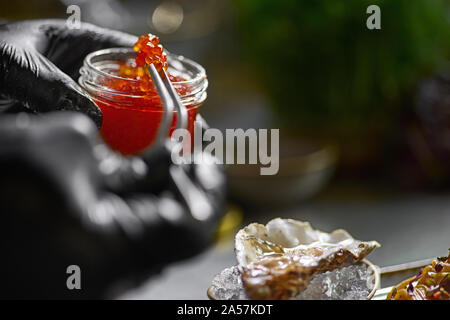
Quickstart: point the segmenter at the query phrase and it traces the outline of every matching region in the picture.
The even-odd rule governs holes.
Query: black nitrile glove
[[[80,29],[69,29],[64,20],[33,20],[12,23],[0,26],[0,109],[12,112],[20,111],[43,112],[58,110],[67,110],[80,111],[86,114],[94,120],[97,126],[101,125],[102,118],[100,110],[84,91],[77,84],[79,70],[86,55],[99,49],[115,47],[131,47],[138,38],[128,34],[97,27],[83,22]]]
[[[142,157],[123,157],[110,150],[101,140],[93,123],[85,116],[79,113],[57,112],[39,117],[22,113],[0,116],[0,298],[101,298],[111,294],[111,286],[121,280],[140,280],[135,276],[147,276],[158,271],[167,263],[191,256],[203,250],[211,240],[223,208],[225,197],[224,177],[220,166],[203,164],[178,166],[171,163],[169,146],[156,147]],[[81,290],[68,290],[66,286],[66,267],[77,264],[81,269]]]

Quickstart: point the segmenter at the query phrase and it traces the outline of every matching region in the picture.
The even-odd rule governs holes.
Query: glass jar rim
[[[121,53],[128,53],[137,54],[132,48],[122,48],[118,47],[114,48],[103,49],[92,52],[86,56],[84,60],[84,64],[94,71],[98,73],[103,76],[111,77],[122,80],[133,82],[138,82],[139,80],[121,77],[101,70],[96,67],[91,61],[93,57],[106,54]],[[188,80],[172,82],[178,84],[191,84],[202,79],[206,78],[206,72],[204,68],[198,63],[181,55],[172,54],[165,49],[166,55],[167,53],[168,60],[178,60],[184,63],[186,63],[192,66],[198,70],[198,75],[194,78]]]
[[[102,65],[98,65],[99,62],[106,61],[125,61],[138,53],[131,48],[123,48],[113,48],[103,49],[92,52],[86,56],[80,69],[80,76],[78,80],[80,86],[89,92],[106,92],[111,95],[116,96],[123,96],[135,98],[140,98],[145,95],[138,95],[112,89],[103,86],[91,81],[92,77],[89,74],[102,78],[111,78],[132,83],[138,82],[139,80],[121,77],[112,73],[102,70]],[[176,55],[166,51],[168,57],[169,67],[182,73],[184,72],[191,77],[187,80],[171,82],[175,88],[188,85],[194,89],[188,92],[184,95],[180,96],[183,102],[203,102],[206,98],[206,89],[208,86],[208,82],[205,69],[198,63],[181,55]],[[107,57],[115,55],[120,56],[116,58]],[[102,56],[106,57],[102,60]],[[98,57],[98,61],[94,60]]]

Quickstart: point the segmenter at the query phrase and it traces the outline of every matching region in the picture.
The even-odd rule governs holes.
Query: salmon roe
[[[136,58],[129,60],[126,62],[119,62],[120,69],[118,70],[117,75],[123,78],[137,80],[136,82],[122,81],[115,79],[110,79],[107,84],[111,88],[121,91],[126,91],[130,93],[139,94],[143,93],[151,98],[157,97],[157,92],[149,72],[148,66],[153,63],[155,67],[159,72],[162,69],[167,70],[168,66],[167,60],[167,56],[157,36],[151,34],[147,34],[140,37],[133,48],[137,53]],[[169,73],[168,75],[170,82],[179,82],[187,80],[183,77],[179,76],[174,76]],[[189,87],[185,86],[182,86],[176,89],[180,95],[186,95],[189,91]]]
[[[166,55],[158,37],[151,34],[147,34],[140,37],[136,43],[133,48],[138,53],[136,59],[136,63],[137,67],[145,67],[153,63],[158,71],[162,69],[167,70],[168,66],[167,59],[167,55]]]
[[[102,111],[103,115],[103,122],[100,131],[105,141],[113,148],[125,154],[135,154],[140,152],[150,145],[156,138],[159,126],[162,120],[163,109],[161,101],[148,69],[148,65],[152,63],[158,71],[168,69],[167,55],[160,43],[159,38],[150,34],[140,36],[133,48],[137,53],[136,58],[125,61],[117,61],[118,67],[112,74],[121,78],[113,77],[104,79],[102,85],[121,93],[117,96],[106,93],[100,94],[93,98]],[[188,105],[188,129],[193,137],[194,120],[197,114],[198,105]],[[190,93],[192,89],[189,85],[177,85],[176,90],[179,95],[183,96]],[[188,79],[178,75],[167,74],[171,82],[180,82]],[[176,113],[172,122],[170,136],[176,126]]]

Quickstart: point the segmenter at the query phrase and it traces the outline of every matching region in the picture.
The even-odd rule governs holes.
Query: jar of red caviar
[[[113,48],[93,52],[86,57],[80,71],[79,83],[92,97],[103,113],[103,121],[100,132],[104,140],[114,149],[124,154],[137,154],[150,146],[157,136],[163,113],[163,106],[155,90],[145,92],[141,90],[142,81],[130,78],[126,78],[120,75],[121,66],[134,60],[137,53],[131,48]],[[205,101],[207,95],[206,91],[208,83],[204,68],[192,60],[172,54],[167,53],[169,67],[167,71],[173,84],[188,112],[188,128],[193,138],[194,130],[194,123],[199,106]],[[176,128],[176,114],[175,112],[170,133]]]

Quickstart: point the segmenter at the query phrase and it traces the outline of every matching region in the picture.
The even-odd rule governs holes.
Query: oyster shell
[[[238,232],[235,238],[235,249],[239,270],[242,276],[242,281],[248,295],[251,299],[288,299],[294,297],[306,288],[313,277],[319,273],[332,270],[358,262],[368,255],[373,249],[380,246],[376,241],[363,242],[355,239],[347,232],[341,229],[328,233],[313,229],[309,223],[288,219],[277,218],[270,221],[266,226],[256,223],[252,223]]]

